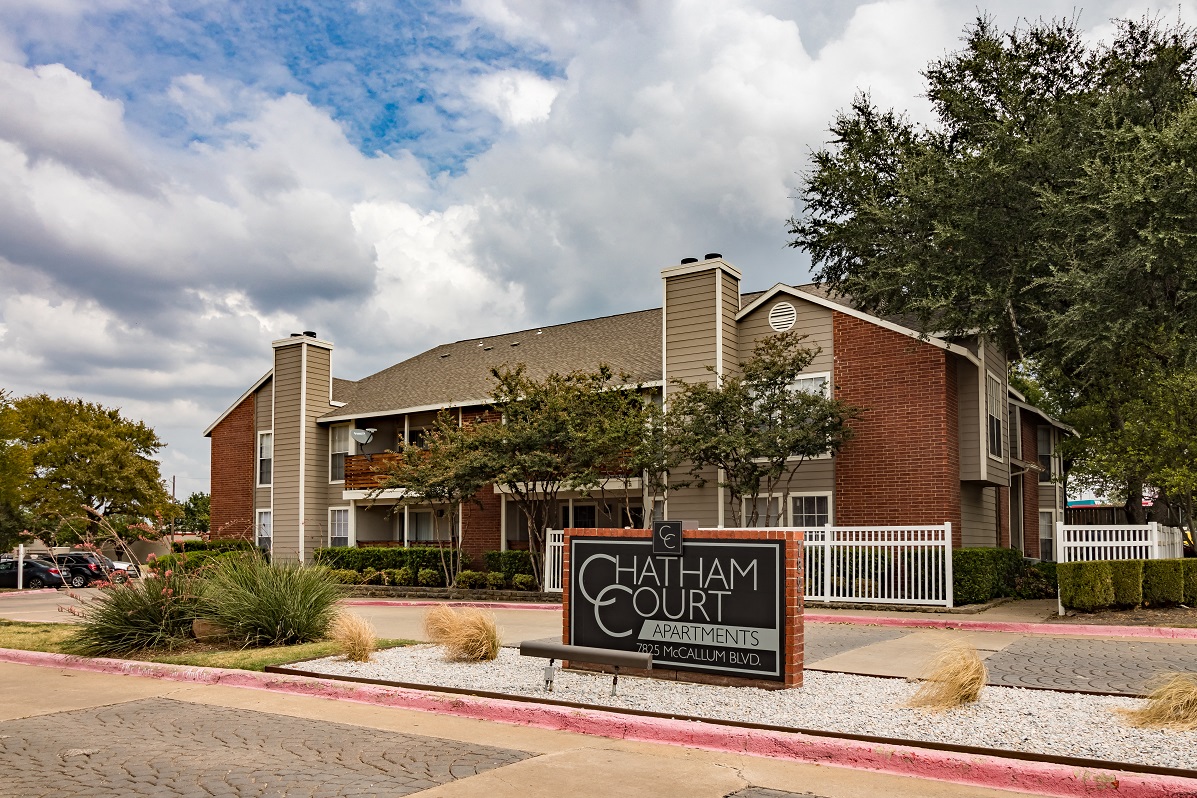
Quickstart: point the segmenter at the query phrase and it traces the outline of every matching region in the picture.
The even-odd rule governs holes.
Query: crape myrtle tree
[[[718,376],[714,384],[673,382],[676,392],[669,397],[668,424],[676,457],[688,463],[689,473],[697,485],[705,482],[704,470],[718,468],[720,486],[728,492],[734,525],[771,526],[783,523],[794,476],[803,463],[812,458],[837,452],[852,435],[850,422],[858,412],[843,401],[830,398],[821,390],[801,390],[796,387],[801,374],[820,352],[802,344],[806,336],[791,331],[762,339],[754,348],[751,358],[740,364],[740,374]],[[762,495],[779,501],[757,501]]]
[[[164,446],[153,430],[142,422],[127,419],[117,410],[75,399],[55,399],[42,394],[17,399],[12,405],[17,417],[17,444],[26,450],[31,468],[21,497],[32,523],[31,531],[61,544],[97,539],[103,516],[121,516],[150,521],[171,515],[174,507],[162,481],[155,455]],[[134,536],[144,535],[149,527],[120,525]]]
[[[1089,442],[1069,443],[1078,461],[1098,452],[1112,453],[1125,441],[1128,407],[1146,382],[1192,367],[1197,357],[1197,121],[1197,38],[1189,27],[1119,19],[1110,41],[1090,45],[1072,21],[1038,21],[1001,33],[987,17],[966,29],[962,49],[930,64],[923,74],[936,120],[931,126],[917,126],[899,112],[877,109],[864,94],[834,120],[830,145],[816,153],[802,184],[803,215],[789,221],[790,245],[809,252],[821,284],[873,313],[916,317],[924,329],[946,335],[983,334],[1034,374],[1050,402]],[[1134,457],[1092,460],[1125,486],[1130,521],[1142,520],[1142,487],[1151,477]]]
[[[205,492],[193,492],[185,501],[180,504],[175,526],[179,531],[194,533],[207,533],[210,529],[210,495]]]
[[[9,393],[0,388],[0,551],[7,551],[20,542],[23,531],[28,527],[23,507],[23,497],[25,488],[32,469],[32,464],[27,448],[21,443],[20,420]]]

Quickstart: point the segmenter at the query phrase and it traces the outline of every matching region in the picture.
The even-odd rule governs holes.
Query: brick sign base
[[[777,660],[782,673],[766,678],[736,675],[733,668],[724,668],[722,672],[664,664],[647,671],[621,669],[620,673],[661,679],[723,685],[750,686],[771,689],[802,686],[803,677],[803,539],[801,531],[759,529],[684,530],[684,540],[696,543],[700,541],[757,543],[770,542],[779,547],[780,589],[785,601],[779,608],[781,626]],[[571,640],[571,609],[573,582],[571,578],[571,555],[575,538],[583,546],[598,546],[619,541],[652,541],[652,530],[632,529],[566,529],[564,535],[563,623],[563,643],[568,644],[594,645],[591,640]],[[750,578],[740,571],[735,574],[705,575],[706,586],[727,587],[726,580]],[[740,626],[712,631],[710,625],[684,623],[680,626],[705,626],[710,633],[723,635],[750,634],[754,631]],[[610,671],[610,669],[582,663],[567,663],[563,666],[585,670]],[[630,591],[621,587],[613,596],[622,593],[621,599],[627,602]],[[723,598],[717,590],[713,602]],[[660,570],[662,560],[653,558]],[[615,632],[627,638],[626,630]],[[626,561],[623,570],[628,571]]]

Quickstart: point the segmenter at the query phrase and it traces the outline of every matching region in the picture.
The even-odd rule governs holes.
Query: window
[[[821,395],[830,399],[830,375],[826,373],[801,374],[790,384],[789,388],[792,393],[806,393],[814,395]]]
[[[1039,474],[1039,483],[1051,483],[1055,475],[1053,467],[1054,461],[1053,437],[1051,428],[1047,426],[1039,426],[1037,430],[1038,459],[1041,470]]]
[[[257,514],[256,542],[259,547],[267,551],[271,550],[272,544],[272,511],[268,510],[260,510]]]
[[[573,521],[572,526],[575,528],[597,528],[597,506],[593,504],[579,504],[575,503],[573,506]]]
[[[330,442],[330,483],[343,482],[345,478],[345,465],[346,457],[350,450],[350,425],[336,425],[329,428]]]
[[[271,486],[272,480],[273,436],[271,432],[259,433],[258,444],[258,477],[257,484],[261,486]]]
[[[437,540],[434,510],[408,510],[408,519],[407,540],[411,542],[418,541],[428,542]],[[437,511],[437,513],[445,513],[442,509]],[[443,526],[444,520],[442,516],[441,521]]]
[[[427,432],[424,428],[418,428],[409,430],[407,443],[412,446],[423,448]]]
[[[623,527],[629,527],[638,529],[644,527],[644,514],[643,507],[632,505],[634,506],[621,505],[621,518]]]
[[[1051,512],[1039,512],[1039,526],[1040,560],[1050,561],[1054,560],[1054,547],[1053,543],[1054,533],[1054,514]]]
[[[529,526],[527,518],[522,509],[513,501],[507,501],[505,505],[506,513],[506,524],[505,528],[506,540],[506,548],[511,549],[527,549],[529,545]],[[568,505],[562,505],[563,520],[568,520]]]
[[[778,497],[758,496],[755,502],[756,518],[754,522],[752,518],[754,506],[748,498],[744,499],[743,516],[745,526],[758,527],[779,527],[784,525],[784,520],[781,516],[780,507],[780,501]]]
[[[329,547],[347,547],[349,543],[349,509],[345,508],[329,509]]]
[[[988,432],[989,456],[998,459],[1003,459],[1002,430],[1002,418],[1006,414],[1005,407],[1007,403],[1003,401],[1001,380],[991,373],[987,373],[987,382],[986,401],[988,421]]]
[[[799,495],[791,497],[792,523],[795,527],[822,527],[830,524],[830,495]]]

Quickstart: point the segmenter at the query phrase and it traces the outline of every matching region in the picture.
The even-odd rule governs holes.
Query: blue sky
[[[972,0],[599,0],[585,4],[527,0],[264,2],[242,0],[8,0],[0,5],[0,387],[19,395],[41,392],[105,403],[153,425],[166,441],[162,468],[186,493],[208,485],[207,425],[270,365],[270,340],[310,328],[335,343],[336,375],[357,379],[442,342],[656,306],[660,270],[684,257],[719,251],[743,270],[745,291],[809,279],[809,263],[786,245],[785,220],[800,210],[795,199],[811,150],[822,146],[833,115],[861,91],[920,120],[930,119],[919,70],[954,47],[978,10]],[[1110,17],[1155,14],[1197,22],[1193,6],[1104,1],[1080,9],[1081,26],[1095,41],[1111,33]],[[1073,15],[1073,0],[1012,0],[993,9],[1006,28],[1023,16]]]

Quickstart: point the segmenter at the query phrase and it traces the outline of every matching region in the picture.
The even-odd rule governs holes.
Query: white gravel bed
[[[610,697],[610,675],[557,671],[554,693],[545,693],[542,682],[545,660],[521,657],[515,648],[503,648],[497,660],[485,663],[447,662],[439,646],[419,645],[378,651],[370,663],[355,663],[338,656],[304,662],[293,667],[320,673],[495,692],[714,719],[724,719],[801,728],[993,748],[1197,770],[1197,732],[1133,729],[1113,710],[1141,706],[1140,699],[1083,695],[987,685],[976,704],[942,713],[903,707],[918,686],[903,680],[806,671],[803,687],[783,690],[715,686],[620,676],[618,697]]]

